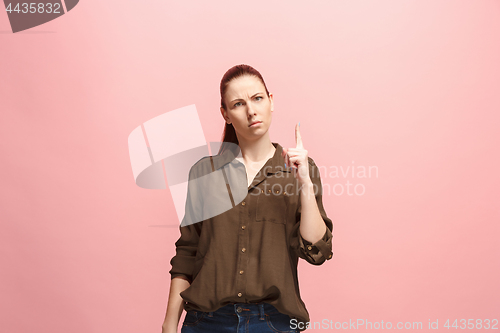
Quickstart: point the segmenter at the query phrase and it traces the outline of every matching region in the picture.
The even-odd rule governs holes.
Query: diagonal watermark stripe
[[[239,145],[225,142],[228,148],[221,156],[210,158],[210,152],[218,152],[221,143],[213,142],[208,147],[195,105],[190,105],[160,115],[135,128],[128,137],[129,152],[133,175],[137,185],[143,188],[152,189],[164,189],[168,186],[172,196],[178,219],[184,225],[200,222],[211,217],[216,216],[230,209],[241,202],[248,193],[246,181],[246,174],[243,164],[234,159],[240,155]],[[163,225],[169,227],[175,225]]]

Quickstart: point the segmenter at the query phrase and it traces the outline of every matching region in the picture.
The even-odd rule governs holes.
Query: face
[[[243,138],[247,140],[253,140],[267,133],[271,123],[273,108],[273,95],[267,96],[265,88],[260,79],[254,76],[245,75],[230,81],[228,85],[224,99],[227,109],[221,108],[221,113],[227,123],[233,124],[239,140]],[[260,123],[252,125],[255,121]]]

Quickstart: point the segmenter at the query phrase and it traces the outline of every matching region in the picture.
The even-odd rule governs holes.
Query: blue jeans
[[[230,303],[213,312],[187,311],[182,327],[181,333],[247,333],[299,333],[298,329],[292,329],[290,325],[290,316],[279,312],[274,306],[268,303]]]

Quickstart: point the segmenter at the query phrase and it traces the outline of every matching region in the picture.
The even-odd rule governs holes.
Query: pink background
[[[429,321],[439,320],[440,332],[446,319],[500,319],[499,221],[500,65],[500,4],[499,0],[351,1],[254,1],[239,5],[231,1],[81,1],[68,15],[21,33],[12,34],[5,11],[0,12],[0,84],[2,183],[0,194],[0,313],[0,325],[3,332],[161,332],[168,296],[170,259],[174,253],[178,222],[169,190],[145,190],[134,184],[126,139],[133,129],[153,117],[190,104],[197,107],[207,140],[220,140],[224,123],[219,111],[219,82],[226,69],[244,62],[258,68],[276,99],[270,138],[286,147],[294,147],[294,124],[300,121],[304,146],[317,164],[330,171],[322,174],[324,187],[346,186],[347,182],[364,186],[364,195],[325,195],[324,206],[334,223],[334,259],[317,268],[301,260],[299,268],[301,293],[313,321],[330,320],[337,322],[362,319],[374,322],[423,322],[425,332]],[[330,174],[332,167],[377,166],[379,175],[366,178]]]

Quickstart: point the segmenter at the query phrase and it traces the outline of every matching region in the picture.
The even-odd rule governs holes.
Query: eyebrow
[[[229,103],[231,104],[236,101],[239,100],[241,100],[241,98],[238,98],[233,100]],[[259,94],[263,94],[263,92],[259,92],[257,93],[250,97],[252,98]]]

